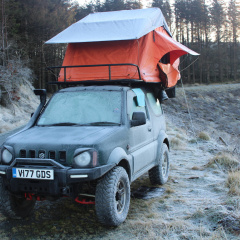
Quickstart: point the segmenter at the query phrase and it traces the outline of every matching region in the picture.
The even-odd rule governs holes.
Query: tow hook
[[[34,194],[29,193],[25,193],[25,199],[31,201],[32,200],[43,201],[46,199],[44,198],[39,196],[35,196]]]
[[[80,198],[80,196],[77,196],[75,199],[76,202],[81,204],[88,205],[95,205],[95,201],[93,201],[88,198],[89,199],[85,198]]]

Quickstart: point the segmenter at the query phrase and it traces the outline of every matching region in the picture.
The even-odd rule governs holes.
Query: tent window
[[[159,62],[164,63],[162,64],[166,64],[170,63],[170,52],[167,53],[161,58]]]

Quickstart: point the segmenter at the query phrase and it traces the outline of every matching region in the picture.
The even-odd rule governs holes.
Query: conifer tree
[[[219,78],[218,79],[221,83],[223,80],[223,50],[221,42],[224,35],[224,30],[226,17],[223,6],[218,0],[213,0],[212,5],[210,9],[211,17],[211,23],[213,30],[215,33],[215,40],[217,44],[217,57],[215,60],[217,64],[217,66],[216,70],[218,70],[218,75],[216,75],[214,76]]]
[[[237,44],[238,35],[240,28],[240,3],[237,3],[236,0],[230,0],[230,2],[228,8],[228,17],[230,25],[230,31],[229,40],[231,40],[232,44],[231,43],[231,48],[230,67],[230,77],[232,77],[236,82],[237,78],[237,73],[238,59],[237,57],[240,51],[239,52],[239,48]]]

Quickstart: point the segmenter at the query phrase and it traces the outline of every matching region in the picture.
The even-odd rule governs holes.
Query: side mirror
[[[131,127],[138,126],[146,124],[146,116],[144,112],[134,112],[132,116],[131,125]]]

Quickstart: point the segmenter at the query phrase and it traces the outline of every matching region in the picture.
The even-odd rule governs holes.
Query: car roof
[[[124,91],[131,89],[130,87],[126,86],[122,86],[116,85],[118,86],[108,85],[105,85],[101,86],[81,86],[65,88],[59,91],[62,92],[73,92],[86,90],[99,91],[121,91],[126,90]]]
[[[109,84],[103,85],[102,84],[98,85],[86,85],[70,87],[65,88],[60,90],[59,92],[73,92],[86,90],[99,91],[125,91],[138,88],[142,89],[145,93],[146,90],[151,92],[154,91],[159,90],[159,86],[158,86],[154,84],[147,84],[135,83],[137,84],[119,85],[113,85]]]

